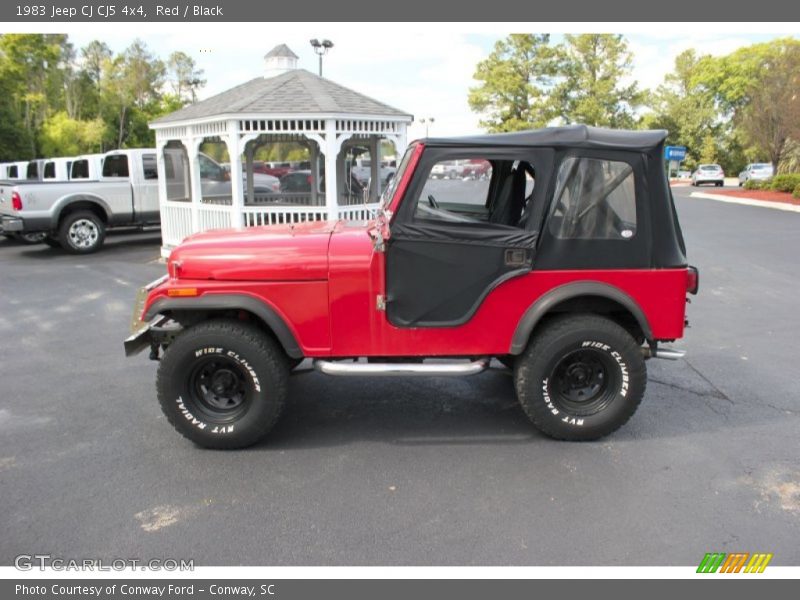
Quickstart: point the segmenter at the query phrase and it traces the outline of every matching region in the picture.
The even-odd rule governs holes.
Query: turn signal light
[[[19,211],[23,209],[21,197],[17,191],[12,193],[11,201],[12,199],[12,206],[13,210]]]
[[[199,293],[197,288],[172,288],[167,291],[167,295],[170,297],[182,297],[197,296]]]

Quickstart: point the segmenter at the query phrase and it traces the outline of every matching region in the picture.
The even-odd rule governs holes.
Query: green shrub
[[[800,199],[800,184],[798,184],[795,188],[793,192],[793,197],[799,199]]]
[[[800,186],[800,173],[791,173],[789,174],[782,174],[774,176],[771,180],[770,190],[791,193],[792,193],[799,184]]]
[[[768,180],[765,181],[749,179],[743,185],[744,189],[749,190],[761,190],[765,189],[769,187],[770,181]]]

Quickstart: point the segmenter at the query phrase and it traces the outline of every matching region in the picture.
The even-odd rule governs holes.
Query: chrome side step
[[[490,362],[489,357],[468,362],[412,363],[366,363],[342,361],[313,360],[315,370],[328,375],[341,376],[459,376],[473,375],[482,372],[488,367]]]
[[[645,358],[656,358],[670,360],[678,360],[684,357],[687,351],[677,349],[657,347],[654,352],[650,347],[642,347],[642,351]]]

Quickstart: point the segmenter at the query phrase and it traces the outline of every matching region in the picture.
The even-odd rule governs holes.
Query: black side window
[[[87,159],[82,159],[73,162],[71,168],[71,179],[89,179],[89,164]]]
[[[534,185],[534,170],[531,163],[521,160],[490,159],[478,156],[455,160],[443,159],[433,164],[417,201],[413,220],[422,220],[457,223],[484,223],[525,228],[526,207],[531,198]]]
[[[56,170],[54,161],[50,161],[45,163],[43,175],[43,179],[52,179],[56,177]]]
[[[156,154],[146,154],[142,156],[143,172],[145,180],[157,180],[158,178],[157,163]]]
[[[17,165],[13,165],[9,167],[8,168],[7,174],[8,178],[16,179],[18,176],[18,169]]]
[[[636,209],[635,182],[632,166],[625,162],[573,157],[564,160],[559,168],[549,225],[550,231],[555,237],[563,239],[630,239],[636,234]]]
[[[26,175],[26,179],[38,179],[38,163],[33,161],[28,163],[27,168]]]
[[[129,177],[128,157],[125,155],[113,155],[105,157],[103,164],[103,169],[102,173],[103,177]]]

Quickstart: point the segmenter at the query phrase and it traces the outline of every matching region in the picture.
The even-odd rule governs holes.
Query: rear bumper
[[[0,233],[21,233],[24,229],[24,223],[22,219],[18,217],[14,217],[3,215],[0,219]]]
[[[32,233],[49,231],[51,228],[51,222],[49,218],[25,218],[17,216],[7,215],[2,215],[0,218],[0,233]]]

